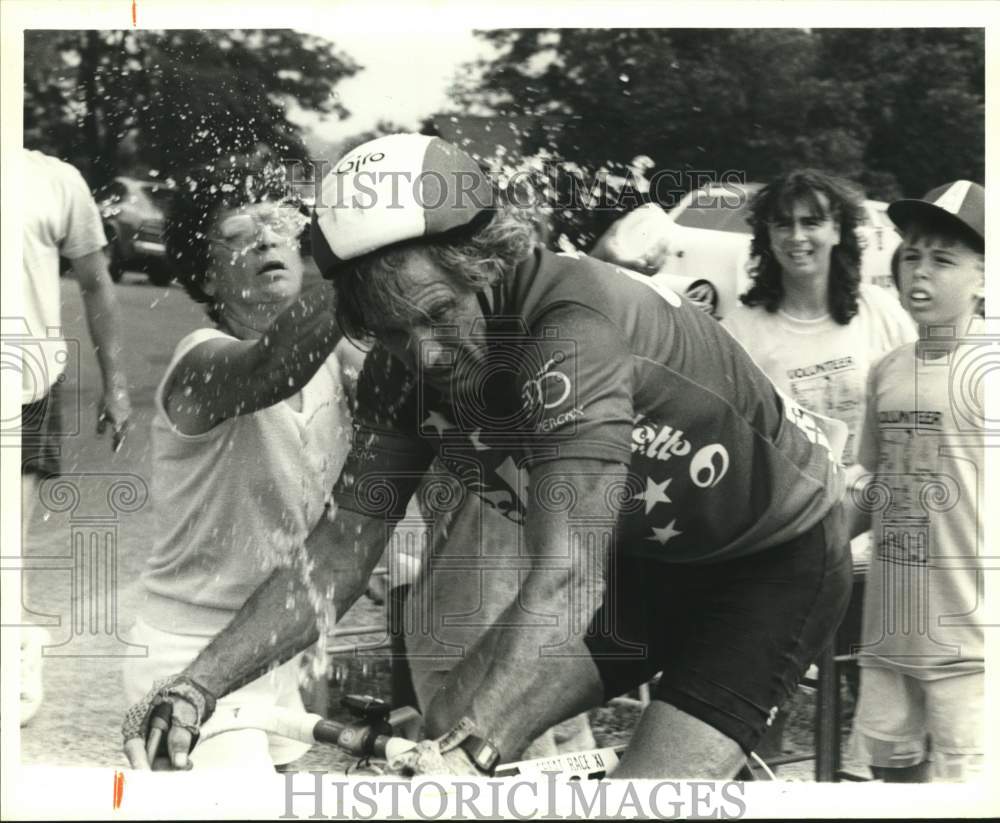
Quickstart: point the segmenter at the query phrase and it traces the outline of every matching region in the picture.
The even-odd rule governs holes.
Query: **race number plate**
[[[500,765],[496,770],[495,777],[512,777],[522,775],[541,775],[547,772],[555,772],[572,779],[600,779],[613,770],[619,761],[618,751],[614,748],[602,748],[582,752],[559,755],[554,757],[529,760]]]

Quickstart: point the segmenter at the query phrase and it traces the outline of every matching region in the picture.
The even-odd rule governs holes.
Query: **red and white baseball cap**
[[[351,150],[336,163],[322,181],[321,195],[315,204],[312,222],[312,251],[319,270],[328,278],[345,262],[398,243],[439,236],[473,228],[486,220],[497,206],[496,193],[488,177],[470,155],[440,138],[414,134],[396,134],[377,138]]]
[[[889,218],[904,232],[911,221],[924,215],[937,220],[942,219],[973,233],[981,240],[985,240],[985,190],[983,186],[967,180],[960,180],[931,189],[922,199],[906,199],[895,201],[888,206]]]

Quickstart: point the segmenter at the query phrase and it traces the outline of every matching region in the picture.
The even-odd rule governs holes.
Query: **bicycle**
[[[409,706],[393,709],[383,700],[367,695],[346,695],[340,703],[353,717],[351,722],[331,720],[318,714],[275,707],[235,707],[218,709],[201,729],[200,741],[233,731],[254,729],[292,739],[302,743],[331,745],[359,760],[355,767],[369,766],[372,759],[389,762],[415,747],[417,742],[410,737],[422,720],[419,711]],[[626,746],[620,745],[504,763],[497,767],[494,778],[506,778],[557,773],[569,779],[601,779],[612,774]],[[748,765],[736,776],[736,780],[757,780]],[[759,757],[751,756],[771,780],[777,778]],[[154,716],[163,709],[157,706]]]

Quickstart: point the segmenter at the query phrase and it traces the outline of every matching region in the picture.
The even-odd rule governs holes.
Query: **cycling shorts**
[[[606,700],[622,694],[662,673],[651,695],[710,725],[739,744],[746,753],[751,752],[787,698],[793,694],[804,671],[831,641],[848,605],[852,580],[852,564],[843,511],[837,505],[826,518],[795,539],[754,554],[714,564],[668,564],[620,552],[609,563],[606,600],[589,625],[586,643],[601,676]]]

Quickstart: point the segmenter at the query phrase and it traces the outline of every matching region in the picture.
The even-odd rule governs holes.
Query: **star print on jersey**
[[[652,527],[653,534],[646,538],[646,540],[659,542],[662,547],[674,537],[681,535],[681,531],[675,529],[676,519],[674,519],[666,527],[662,528]]]
[[[667,479],[661,483],[655,483],[652,478],[646,477],[646,490],[639,494],[635,495],[635,500],[645,500],[645,514],[649,514],[656,504],[661,503],[672,503],[671,498],[664,492],[671,482],[672,478]]]

